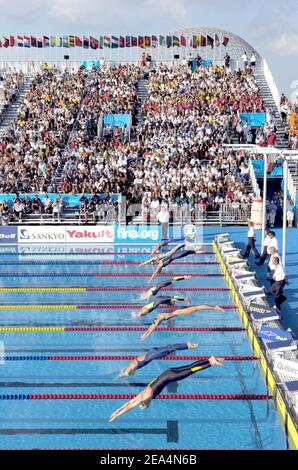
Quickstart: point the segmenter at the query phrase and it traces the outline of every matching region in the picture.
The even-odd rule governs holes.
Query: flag
[[[52,47],[56,47],[57,45],[57,37],[55,36],[50,36],[50,46]]]
[[[82,40],[80,36],[75,36],[75,45],[78,47],[82,47]]]
[[[164,46],[165,44],[165,36],[161,35],[159,35],[159,44],[160,46]]]
[[[115,36],[111,36],[111,47],[114,48],[118,48],[119,46],[119,38]]]
[[[181,35],[180,38],[180,43],[182,47],[186,47],[187,45],[187,41],[185,36],[183,35]]]
[[[134,47],[138,46],[138,38],[133,36],[131,36],[131,46]]]
[[[74,35],[70,35],[68,36],[69,42],[69,47],[75,47],[75,37]]]
[[[45,36],[43,36],[43,46],[45,47],[49,47],[50,43],[49,41],[49,37]]]
[[[2,35],[3,39],[2,43],[3,47],[8,48],[10,44],[10,40],[4,36],[3,37]]]
[[[125,46],[127,47],[131,47],[132,43],[131,45],[131,36],[126,36],[125,39]]]
[[[89,48],[89,38],[85,36],[83,36],[83,47],[87,49]]]
[[[176,47],[180,47],[180,38],[174,35],[173,36],[173,46]]]
[[[69,37],[66,35],[64,35],[63,37],[63,41],[62,45],[63,43],[63,48],[68,48],[69,46]]]
[[[214,38],[210,37],[212,36],[207,35],[207,46],[211,46],[213,49],[214,45]]]
[[[124,36],[120,36],[119,39],[119,46],[120,48],[124,48],[125,46],[125,38]]]
[[[99,47],[99,43],[98,39],[95,38],[91,36],[89,37],[90,39],[90,48],[94,50],[98,49]]]
[[[38,38],[37,42],[37,46],[38,48],[42,48],[43,47],[43,43],[42,38]]]
[[[142,36],[138,36],[138,47],[144,48],[145,46],[144,41],[144,37]]]
[[[30,36],[24,36],[24,47],[29,48],[31,47],[31,43]]]
[[[224,37],[222,44],[226,47],[227,46],[229,42],[229,38],[228,37]]]
[[[57,42],[57,47],[62,47],[63,45],[63,40],[62,36],[59,36]]]
[[[173,43],[173,37],[168,35],[166,37],[166,46],[169,47],[167,48],[172,47]]]
[[[201,34],[201,39],[200,44],[202,47],[206,47],[207,45],[206,37],[202,35]]]
[[[2,48],[2,41],[0,39],[0,48]]]
[[[33,36],[31,36],[31,47],[37,47],[37,38]]]
[[[215,34],[215,44],[218,48],[220,45],[220,40],[218,34]]]
[[[104,47],[108,47],[107,48],[111,47],[111,40],[110,36],[104,36]]]
[[[158,37],[156,35],[152,35],[151,38],[151,44],[153,48],[156,48],[158,45]]]
[[[102,49],[104,48],[104,37],[101,35],[99,38],[99,48]]]
[[[144,36],[144,43],[146,48],[150,48],[151,46],[151,36]]]
[[[15,45],[15,37],[11,35],[10,36],[9,41],[9,45],[10,47],[14,47]]]
[[[17,38],[17,46],[19,47],[23,47],[23,36],[18,35]]]
[[[197,48],[197,38],[199,38],[199,36],[193,35],[191,40],[190,42],[190,46],[193,48]]]

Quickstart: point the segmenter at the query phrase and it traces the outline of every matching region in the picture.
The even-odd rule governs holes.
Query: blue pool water
[[[0,400],[0,449],[45,448],[194,448],[286,449],[286,438],[272,401],[186,400],[154,400],[149,408],[143,411],[137,408],[108,424],[109,415],[124,403],[123,399],[45,400]],[[139,268],[137,264],[125,264],[133,261],[142,262],[149,248],[131,247],[131,251],[141,250],[140,254],[114,254],[115,250],[125,252],[127,248],[114,246],[97,252],[83,246],[66,255],[61,247],[51,248],[52,254],[44,247],[28,248],[19,254],[7,247],[0,255],[0,288],[17,287],[110,287],[116,290],[89,292],[1,292],[1,305],[70,305],[67,309],[48,309],[5,308],[1,310],[0,327],[64,326],[69,327],[149,326],[155,313],[141,319],[131,318],[131,312],[143,304],[140,291],[120,291],[117,287],[148,287],[149,276],[141,275],[153,273],[150,266]],[[13,332],[0,332],[6,357],[75,356],[140,355],[152,347],[180,342],[191,341],[199,343],[199,349],[176,352],[177,355],[210,355],[251,356],[252,352],[245,334],[241,332],[156,331],[146,342],[140,341],[141,331],[99,331]],[[6,360],[0,367],[0,395],[82,393],[137,393],[151,380],[167,368],[188,363],[180,360],[157,360],[130,377],[119,379],[116,374],[127,364],[127,360],[82,360]],[[225,367],[215,367],[198,373],[181,382],[169,385],[162,393],[215,393],[266,394],[267,390],[257,364],[253,361],[226,361]],[[192,304],[232,305],[230,293],[226,291],[195,291],[185,292],[183,288],[227,288],[223,277],[203,275],[175,284],[175,293],[188,296]],[[187,317],[170,320],[170,327],[242,327],[236,309],[227,309],[224,313],[217,311],[202,311]],[[183,274],[221,274],[217,264],[176,264],[165,268],[164,273]],[[183,261],[195,263],[216,261],[213,254],[190,256]],[[137,304],[131,309],[101,308],[88,308],[89,305],[117,306],[127,304]],[[87,307],[78,310],[78,305]]]

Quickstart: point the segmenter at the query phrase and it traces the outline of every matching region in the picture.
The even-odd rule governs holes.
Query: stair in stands
[[[141,77],[138,83],[138,88],[137,86],[138,92],[139,104],[136,115],[137,125],[141,125],[143,121],[142,112],[141,114],[141,109],[145,100],[147,99],[148,93],[148,85],[149,81],[147,78]]]
[[[259,73],[255,74],[256,81],[259,88],[259,92],[264,101],[266,111],[269,107],[275,110],[277,134],[277,138],[276,147],[279,148],[289,148],[288,140],[285,136],[286,130],[285,126],[282,121],[279,111],[275,103],[271,92],[266,79],[263,73],[259,72]]]
[[[30,88],[32,80],[32,76],[26,75],[28,76],[25,76],[24,82],[20,88],[19,92],[16,99],[17,100],[12,103],[11,103],[6,112],[4,118],[1,123],[0,128],[0,139],[4,134],[7,129],[8,129],[12,122],[16,119],[20,105],[23,103],[24,99]]]

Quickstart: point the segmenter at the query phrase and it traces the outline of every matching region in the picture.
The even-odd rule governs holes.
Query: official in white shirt
[[[270,241],[270,237],[269,236],[270,230],[268,229],[265,230],[265,235],[263,247],[263,251],[259,261],[258,263],[255,263],[259,266],[263,265],[268,255],[268,245]]]
[[[270,254],[269,262],[267,267],[269,274],[269,278],[271,286],[272,285],[274,281],[273,280],[273,275],[275,267],[273,263],[273,259],[276,257],[279,258],[278,252],[277,251],[275,247],[270,247],[269,250],[269,256]]]
[[[251,250],[254,252],[256,258],[260,258],[260,255],[258,251],[255,246],[255,241],[256,237],[255,233],[254,224],[253,222],[249,222],[248,227],[249,227],[247,236],[248,238],[248,242],[247,244],[245,253],[243,255],[244,259],[248,257]]]
[[[160,224],[161,224],[162,228],[162,240],[168,239],[169,222],[170,214],[168,209],[166,205],[165,207],[162,203],[161,208],[157,215],[157,219]]]
[[[272,262],[274,269],[272,277],[273,281],[269,293],[275,297],[275,304],[274,308],[279,311],[280,311],[281,304],[285,301],[287,297],[283,295],[283,290],[287,279],[283,268],[278,257],[274,257],[272,261]]]
[[[268,251],[270,247],[274,247],[278,253],[278,241],[275,235],[275,233],[274,231],[270,231],[269,234],[269,240],[270,238],[267,248]]]

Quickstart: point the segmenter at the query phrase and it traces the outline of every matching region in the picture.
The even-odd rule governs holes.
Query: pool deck
[[[298,338],[298,238],[297,240],[298,232],[297,228],[289,228],[287,231],[286,250],[287,248],[286,267],[286,273],[289,278],[289,284],[285,289],[285,293],[287,299],[282,306],[282,313],[281,322],[285,328],[290,328]],[[247,237],[247,227],[241,227],[204,227],[203,232],[204,242],[212,242],[215,236],[220,233],[229,233],[231,237],[241,249],[245,249]],[[250,265],[257,273],[260,285],[268,285],[268,281],[266,281],[267,273],[266,267],[259,267],[255,264],[254,255],[250,252],[249,261]],[[280,253],[282,245],[282,228],[273,228],[276,234],[279,243]],[[261,248],[261,230],[256,230],[257,240],[256,246],[260,252]],[[271,298],[268,303],[272,303]]]

